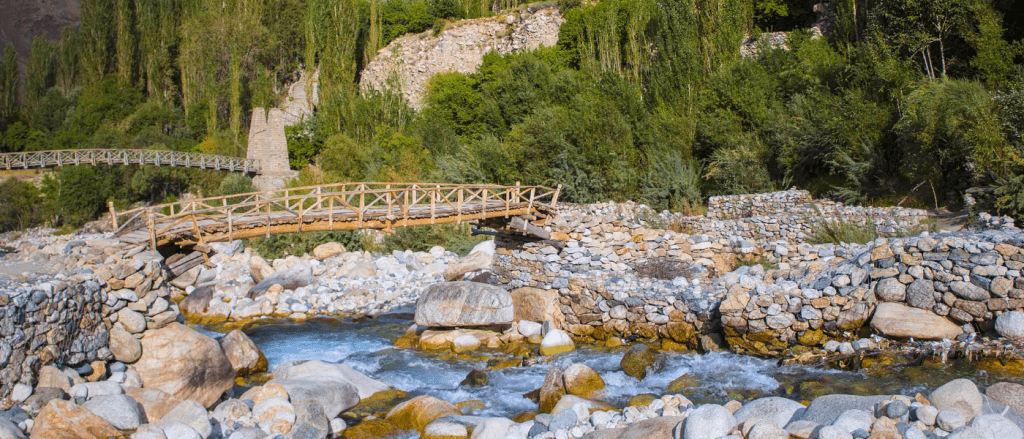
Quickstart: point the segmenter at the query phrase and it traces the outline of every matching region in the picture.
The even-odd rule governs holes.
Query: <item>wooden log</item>
[[[512,217],[510,224],[513,229],[526,234],[545,240],[550,239],[550,233],[540,227],[533,225],[528,221],[520,217]]]

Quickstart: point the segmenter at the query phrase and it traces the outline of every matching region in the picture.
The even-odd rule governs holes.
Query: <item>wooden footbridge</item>
[[[189,200],[116,212],[111,203],[110,208],[116,234],[123,242],[148,244],[154,247],[169,243],[181,245],[200,244],[276,234],[316,231],[368,229],[389,230],[400,227],[484,220],[512,225],[526,232],[537,227],[529,225],[529,221],[545,218],[555,210],[561,187],[434,184],[420,183],[341,183]]]
[[[60,150],[8,153],[0,154],[0,169],[9,170],[54,167],[73,165],[144,165],[188,167],[254,174],[260,174],[260,160],[253,159],[206,154],[159,150],[117,149],[71,149]]]

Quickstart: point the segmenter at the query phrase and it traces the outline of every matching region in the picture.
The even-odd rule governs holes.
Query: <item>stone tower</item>
[[[261,190],[271,190],[283,188],[287,182],[299,173],[290,169],[288,159],[288,151],[284,128],[285,127],[284,114],[281,109],[273,108],[268,112],[261,108],[254,108],[251,120],[247,151],[247,158],[260,160],[260,174],[252,180],[254,185]]]

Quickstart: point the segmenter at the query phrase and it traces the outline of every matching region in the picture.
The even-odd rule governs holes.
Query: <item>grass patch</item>
[[[53,231],[52,235],[56,236],[60,236],[69,235],[74,233],[79,229],[69,224],[66,224]]]
[[[875,225],[869,221],[866,225],[862,225],[838,220],[831,221],[822,221],[813,228],[809,234],[807,241],[812,244],[827,244],[854,243],[863,244],[874,240],[879,237]]]

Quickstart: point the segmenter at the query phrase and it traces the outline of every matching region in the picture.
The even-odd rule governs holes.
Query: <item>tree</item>
[[[28,114],[32,116],[49,87],[53,86],[54,76],[54,48],[47,40],[43,33],[34,37],[32,41],[29,58],[27,64],[27,69],[24,99],[25,106]]]
[[[4,52],[3,57],[0,61],[0,121],[12,120],[17,113],[21,102],[19,89],[20,75],[18,70],[17,57],[13,44],[9,42],[6,46]]]

